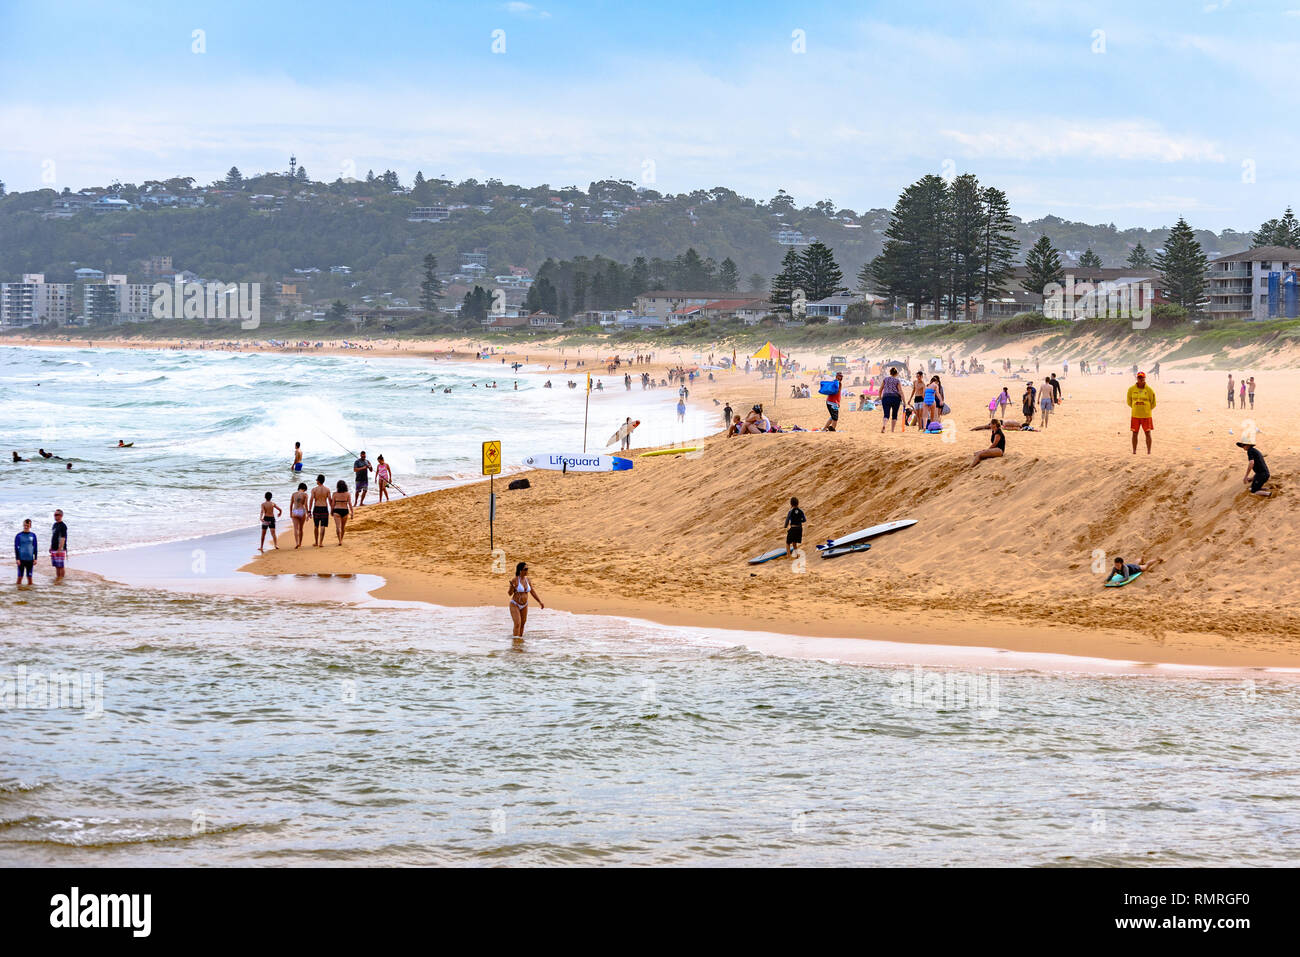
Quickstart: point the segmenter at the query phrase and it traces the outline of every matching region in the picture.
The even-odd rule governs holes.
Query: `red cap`
[[[1144,372],[1138,372],[1137,375],[1138,378],[1144,378],[1146,377],[1146,373]]]

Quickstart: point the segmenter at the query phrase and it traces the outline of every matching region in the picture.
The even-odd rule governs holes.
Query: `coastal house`
[[[828,323],[833,324],[843,323],[846,309],[853,305],[865,302],[867,297],[857,294],[839,293],[816,301],[808,302],[806,306],[806,317],[825,317]],[[870,297],[882,301],[882,297]]]
[[[549,313],[538,311],[528,316],[528,325],[533,328],[545,330],[558,329],[562,324],[560,319],[556,316]]]
[[[484,329],[517,329],[529,326],[531,317],[521,316],[501,315],[503,316],[491,316],[481,322]]]
[[[1275,246],[1263,246],[1214,259],[1207,265],[1206,278],[1207,311],[1212,317],[1256,320],[1267,319],[1295,313],[1287,308],[1287,278],[1295,276],[1300,267],[1300,249]],[[1292,278],[1290,284],[1294,287],[1296,279]]]
[[[745,295],[725,290],[707,291],[653,290],[637,295],[634,304],[635,315],[662,319],[666,324],[673,313],[679,313],[685,307],[703,306],[709,303],[724,300],[734,300],[748,302],[761,302],[767,297],[763,294]]]

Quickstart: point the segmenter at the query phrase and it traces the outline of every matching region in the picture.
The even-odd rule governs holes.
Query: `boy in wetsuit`
[[[802,527],[807,521],[805,513],[799,508],[798,499],[793,496],[790,500],[791,507],[784,522],[784,526],[787,530],[786,553],[788,557],[792,557],[795,550],[802,542]]]

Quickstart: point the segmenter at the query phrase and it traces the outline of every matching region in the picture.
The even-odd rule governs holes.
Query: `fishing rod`
[[[328,433],[321,429],[322,434],[341,447],[350,455],[355,457],[356,453],[340,442]],[[392,487],[397,489],[405,498],[408,494],[399,486],[390,480],[386,483]]]

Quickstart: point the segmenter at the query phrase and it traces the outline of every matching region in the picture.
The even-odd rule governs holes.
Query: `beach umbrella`
[[[782,360],[786,358],[783,353],[768,340],[751,358],[774,360],[775,364],[774,393],[773,403],[777,401],[780,373]]]

